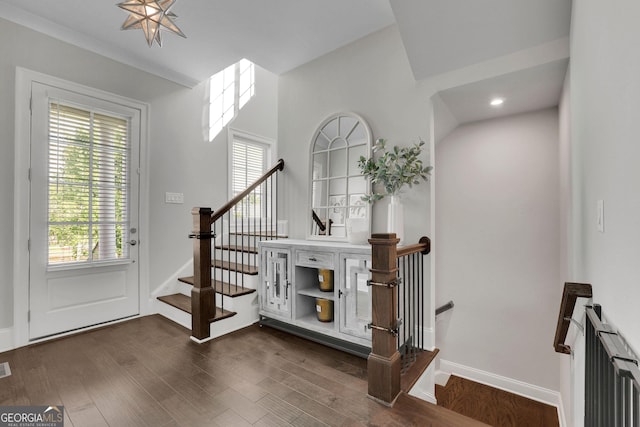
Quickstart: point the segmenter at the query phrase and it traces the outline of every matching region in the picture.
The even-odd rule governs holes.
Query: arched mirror
[[[360,156],[369,157],[371,152],[371,134],[368,124],[359,116],[352,113],[339,113],[331,116],[322,122],[313,136],[310,149],[310,188],[309,237],[313,239],[328,239],[340,241],[347,240],[347,224],[357,222],[362,234],[370,235],[370,205],[361,199],[369,190],[369,183],[361,174],[357,165]],[[350,222],[349,219],[358,219]]]

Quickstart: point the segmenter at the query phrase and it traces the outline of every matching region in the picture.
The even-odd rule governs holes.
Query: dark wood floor
[[[451,376],[445,387],[436,385],[436,394],[438,405],[468,416],[494,426],[509,427],[555,427],[559,426],[557,411],[555,407],[545,404],[455,376]]]
[[[367,399],[366,361],[356,357],[268,328],[250,327],[202,345],[191,342],[187,330],[157,315],[137,319],[53,341],[0,354],[0,362],[9,361],[13,375],[0,380],[0,406],[31,405],[65,405],[65,426],[190,426],[407,426],[468,427],[486,425],[449,410],[406,396],[400,398],[392,410]]]

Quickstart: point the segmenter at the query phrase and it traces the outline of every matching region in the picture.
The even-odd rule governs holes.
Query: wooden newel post
[[[393,232],[386,234],[373,234],[369,242],[372,246],[371,290],[372,298],[372,349],[368,359],[368,392],[369,396],[389,406],[393,404],[400,392],[401,359],[397,347],[397,338],[393,331],[397,332],[398,324],[397,306],[398,302],[398,289],[395,284],[397,279],[397,244],[399,240]]]
[[[193,256],[194,272],[194,284],[191,292],[192,314],[192,336],[198,340],[202,340],[210,336],[210,324],[209,319],[214,318],[215,308],[215,294],[214,290],[211,286],[211,269],[212,265],[211,256],[211,240],[213,237],[211,231],[211,218],[212,212],[211,208],[192,208],[193,222],[194,252]]]

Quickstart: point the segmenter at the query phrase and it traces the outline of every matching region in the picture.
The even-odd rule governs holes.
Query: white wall
[[[568,68],[559,105],[559,164],[560,218],[560,231],[559,235],[560,245],[560,273],[562,282],[573,282],[573,257],[574,251],[572,230],[570,226],[573,211],[572,206],[573,195],[571,186],[572,180],[571,144],[570,105],[570,71]],[[572,358],[568,355],[560,356],[560,392],[562,397],[565,414],[565,419],[568,426],[574,425],[574,414],[572,402],[573,385]]]
[[[0,196],[4,202],[0,206],[0,275],[0,328],[13,326],[13,233],[14,165],[15,67],[19,66],[146,102],[150,102],[155,94],[181,90],[179,86],[158,78],[53,39],[4,20],[0,19],[0,37],[3,41],[0,46],[0,138],[3,142],[0,146]],[[152,122],[151,139],[158,136]],[[22,283],[18,285],[27,287],[29,283]],[[27,211],[20,215],[28,215]]]
[[[570,87],[571,142],[573,210],[569,227],[573,230],[572,245],[574,249],[572,267],[575,281],[591,283],[594,291],[594,302],[602,305],[605,318],[625,336],[637,355],[640,350],[640,315],[637,308],[640,297],[640,194],[636,187],[640,180],[638,132],[638,120],[640,108],[640,57],[633,54],[639,35],[640,3],[629,0],[618,0],[614,2],[600,2],[592,0],[574,0],[572,20]],[[584,338],[578,333],[575,345],[576,357],[572,364],[573,395],[570,403],[574,426],[581,426],[584,399],[581,388],[584,382]],[[597,232],[596,223],[596,205],[598,200],[603,200],[605,213],[604,233]]]
[[[0,204],[0,315],[0,329],[13,326],[13,255],[14,143],[14,115],[15,67],[19,66],[92,87],[150,103],[149,171],[150,177],[150,194],[141,196],[149,198],[150,211],[149,218],[142,218],[149,224],[150,236],[140,236],[142,245],[148,245],[150,260],[150,289],[158,286],[191,256],[191,242],[186,238],[191,228],[190,208],[200,205],[216,208],[226,200],[227,141],[225,132],[211,143],[204,141],[203,124],[203,106],[206,99],[206,83],[190,89],[70,45],[0,18],[0,96],[0,197],[4,202]],[[272,138],[276,138],[277,90],[277,77],[258,68],[256,95],[245,107],[235,126],[240,129]],[[164,205],[164,191],[185,192],[185,205]]]
[[[436,146],[436,227],[438,238],[435,246],[436,260],[436,292],[438,304],[453,299],[455,305],[446,322],[438,322],[436,329],[436,346],[441,349],[441,359],[551,390],[559,390],[559,356],[553,350],[552,343],[559,301],[562,293],[559,256],[559,203],[558,112],[556,108],[464,125],[457,128]]]
[[[208,83],[204,82],[189,90],[181,90],[167,93],[155,99],[151,110],[152,121],[163,125],[162,137],[153,141],[151,155],[150,228],[152,232],[150,244],[153,249],[151,255],[150,286],[152,290],[160,285],[193,257],[193,241],[186,238],[193,226],[191,211],[193,207],[209,207],[216,210],[229,200],[227,179],[228,165],[228,151],[227,128],[223,129],[212,141],[208,141],[207,117],[203,115],[203,106],[208,100]],[[277,136],[277,76],[256,66],[256,94],[244,107],[229,126],[275,140]],[[164,204],[165,192],[178,192],[184,194],[184,205]]]
[[[579,167],[573,188],[580,196],[577,214],[582,238],[577,279],[593,285],[595,303],[602,304],[605,316],[615,327],[620,329],[636,352],[640,351],[640,312],[637,305],[640,299],[640,193],[637,188],[640,181],[640,144],[638,140],[640,108],[640,56],[632,54],[640,37],[640,3],[630,0],[620,0],[613,2],[601,2],[590,0],[574,1],[572,29],[571,102],[572,124],[572,144]],[[605,214],[604,233],[598,232],[596,226],[596,200],[603,200]]]
[[[374,139],[384,137],[390,145],[409,145],[420,137],[428,141],[430,115],[429,98],[419,94],[396,27],[388,27],[298,68],[281,76],[279,84],[279,99],[278,132],[280,152],[286,163],[285,216],[290,221],[289,236],[296,238],[305,238],[309,215],[301,215],[308,205],[309,147],[312,136],[318,125],[331,114],[344,111],[354,112],[362,116],[370,125]],[[420,236],[428,235],[430,227],[429,196],[429,183],[422,183],[403,196],[405,203],[405,232],[409,242],[417,242]],[[382,200],[373,206],[373,231],[384,232],[387,200]],[[424,161],[429,164],[428,153],[425,153]]]

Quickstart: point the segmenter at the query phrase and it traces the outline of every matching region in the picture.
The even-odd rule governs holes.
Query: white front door
[[[34,339],[139,314],[138,224],[139,184],[140,110],[91,96],[33,82],[32,87],[30,217],[29,339]]]

